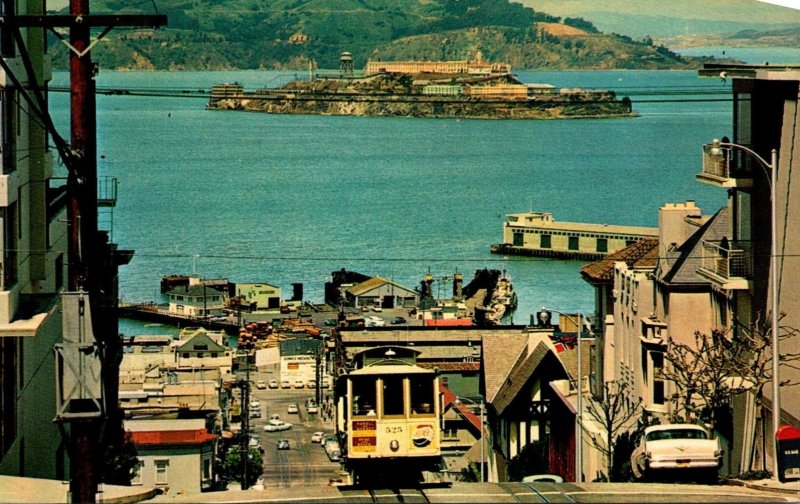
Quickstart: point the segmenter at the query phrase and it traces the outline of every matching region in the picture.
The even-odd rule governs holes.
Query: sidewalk
[[[753,489],[763,491],[767,491],[785,494],[800,496],[800,481],[794,481],[783,483],[773,479],[747,480],[732,479],[727,482],[729,485],[742,486]]]
[[[21,477],[9,476],[0,476],[0,502],[7,503],[63,503],[68,502],[69,481],[63,481]],[[126,486],[108,485],[102,484],[99,489],[97,497],[97,503],[118,504],[131,504],[151,499],[159,493],[158,489],[138,486]]]

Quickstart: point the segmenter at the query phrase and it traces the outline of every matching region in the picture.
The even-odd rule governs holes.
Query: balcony
[[[702,173],[695,176],[699,182],[723,188],[748,188],[752,186],[752,174],[748,160],[737,151],[729,147],[712,143],[703,145],[702,162]]]
[[[725,290],[745,290],[751,288],[752,274],[752,250],[750,242],[733,242],[725,243],[721,241],[703,241],[702,248],[701,266],[697,271],[717,286]]]

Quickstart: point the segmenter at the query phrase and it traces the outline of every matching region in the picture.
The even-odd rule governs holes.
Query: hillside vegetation
[[[102,68],[181,70],[274,69],[337,68],[342,51],[352,52],[356,68],[361,68],[367,60],[426,59],[473,59],[480,50],[486,60],[510,62],[514,68],[562,69],[571,68],[696,68],[698,63],[647,41],[635,41],[626,36],[600,33],[592,23],[581,18],[560,18],[505,0],[276,0],[268,2],[256,0],[172,0],[159,12],[168,16],[168,26],[157,30],[114,30],[91,52]],[[141,2],[132,5],[129,0],[96,0],[92,5],[92,13],[152,13],[152,4]],[[68,60],[65,46],[54,39],[50,45],[56,67],[65,68]]]

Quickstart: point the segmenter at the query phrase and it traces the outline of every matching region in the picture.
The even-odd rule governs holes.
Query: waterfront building
[[[204,419],[174,419],[170,420],[126,420],[124,426],[137,450],[138,465],[135,476],[131,484],[165,489],[174,494],[187,493],[196,493],[213,488],[215,475],[214,470],[214,459],[218,436],[207,432]]]
[[[249,308],[253,311],[261,309],[279,309],[281,305],[281,289],[277,286],[265,283],[236,283],[234,287],[234,296],[240,306]]]
[[[181,316],[202,317],[221,314],[227,303],[227,293],[207,284],[197,277],[191,277],[188,285],[180,285],[173,288],[166,293],[169,300],[168,313]]]
[[[69,462],[66,451],[67,440],[63,438],[54,419],[57,415],[55,345],[63,343],[61,290],[65,287],[67,257],[66,194],[65,179],[55,176],[53,156],[48,147],[48,134],[32,105],[22,96],[40,87],[46,104],[47,92],[46,87],[52,77],[52,65],[49,55],[43,54],[44,31],[40,28],[21,29],[22,43],[31,48],[26,55],[20,53],[14,43],[9,26],[0,48],[1,56],[23,88],[18,88],[9,74],[0,70],[0,132],[2,136],[2,153],[0,157],[0,239],[2,246],[0,281],[0,474],[64,480],[69,474]],[[43,2],[20,1],[6,6],[5,16],[43,14]],[[24,59],[31,63],[36,83],[25,70]]]
[[[657,237],[657,228],[646,227],[568,222],[556,222],[550,212],[531,212],[507,214],[508,219],[503,226],[503,243],[490,246],[493,253],[517,255],[525,255],[582,259],[596,259],[626,247],[643,239]]]
[[[346,305],[354,307],[371,307],[375,306],[388,309],[395,308],[411,308],[416,306],[420,295],[414,290],[387,279],[376,276],[364,281],[345,288],[343,292]]]

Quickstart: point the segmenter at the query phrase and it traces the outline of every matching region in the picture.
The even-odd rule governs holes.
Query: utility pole
[[[107,234],[98,231],[97,166],[95,78],[97,67],[91,58],[91,48],[116,26],[164,26],[167,20],[165,15],[90,15],[89,0],[70,0],[69,15],[16,15],[15,9],[6,9],[1,20],[3,29],[48,28],[70,48],[71,133],[69,146],[59,151],[68,170],[67,187],[68,253],[68,291],[87,293],[92,315],[90,322],[100,350],[102,402],[105,406],[98,416],[82,415],[78,412],[55,419],[69,425],[70,483],[70,500],[76,503],[93,503],[96,499],[103,450],[108,441],[123,433],[118,408],[118,381],[121,352],[118,330],[116,277],[118,266],[126,264],[132,256],[132,251],[119,251],[114,244],[109,243]],[[91,30],[100,27],[105,30],[91,42]],[[56,29],[69,28],[68,42]]]

